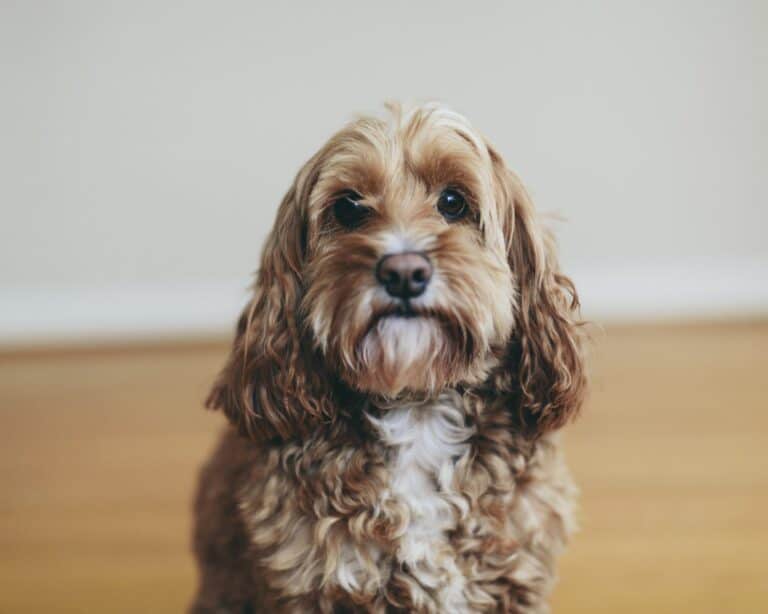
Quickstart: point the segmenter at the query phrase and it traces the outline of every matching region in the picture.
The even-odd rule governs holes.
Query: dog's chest
[[[428,587],[437,597],[443,611],[461,612],[465,607],[464,594],[464,576],[456,565],[455,554],[448,540],[448,533],[456,528],[464,500],[455,490],[456,463],[469,451],[469,440],[474,430],[466,426],[460,398],[455,394],[445,394],[434,402],[424,405],[399,407],[391,409],[374,421],[383,443],[389,450],[389,484],[382,496],[383,502],[390,502],[406,510],[407,521],[397,544],[396,559],[421,586]]]

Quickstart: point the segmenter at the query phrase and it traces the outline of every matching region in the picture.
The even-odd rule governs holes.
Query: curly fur
[[[360,118],[340,131],[302,168],[279,208],[275,225],[264,249],[253,297],[241,316],[231,354],[208,399],[208,407],[224,410],[233,425],[202,472],[196,507],[195,549],[202,577],[192,612],[546,612],[546,599],[554,580],[554,560],[572,528],[574,488],[560,456],[555,432],[579,411],[586,389],[576,289],[559,270],[553,240],[541,226],[523,186],[492,147],[460,116],[436,104],[405,111],[393,106],[387,119]],[[420,317],[407,319],[387,317],[392,301],[377,284],[373,271],[380,256],[405,250],[422,250],[435,265],[428,291],[414,303]],[[336,225],[330,208],[336,194],[349,189],[361,194],[373,213],[362,227],[351,230]],[[448,223],[435,211],[436,198],[447,185],[463,191],[471,213],[460,222]]]

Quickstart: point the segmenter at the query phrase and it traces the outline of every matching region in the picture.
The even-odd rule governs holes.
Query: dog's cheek
[[[366,330],[371,317],[371,295],[374,290],[365,284],[365,277],[352,270],[346,275],[338,275],[324,270],[323,275],[311,280],[304,301],[304,307],[309,325],[315,338],[316,344],[328,361],[333,362],[336,367],[347,370],[354,369],[356,360],[356,347]]]
[[[516,306],[514,282],[510,271],[506,268],[501,270],[487,270],[487,274],[483,277],[479,295],[487,297],[482,307],[485,315],[485,333],[492,344],[503,342],[510,336],[514,323]]]
[[[460,251],[441,260],[440,281],[439,291],[435,293],[437,306],[455,320],[457,326],[471,333],[475,350],[481,354],[491,346],[503,341],[509,336],[513,322],[514,291],[511,273],[506,262],[499,259],[492,251],[475,245],[462,245]]]

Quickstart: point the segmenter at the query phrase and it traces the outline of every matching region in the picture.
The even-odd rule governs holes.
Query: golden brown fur
[[[222,409],[233,424],[203,472],[197,499],[195,546],[201,573],[201,586],[192,608],[194,612],[304,612],[399,611],[536,612],[546,610],[546,598],[554,579],[554,560],[571,530],[574,489],[560,458],[555,432],[577,413],[586,391],[575,289],[559,270],[553,242],[540,225],[525,190],[500,157],[462,117],[434,104],[405,111],[393,107],[389,119],[360,118],[340,131],[302,168],[280,206],[275,225],[265,246],[253,296],[240,319],[232,352],[208,399],[209,407]],[[401,249],[421,249],[436,268],[429,291],[416,304],[420,316],[404,321],[386,317],[390,304],[372,273],[382,255]],[[340,228],[330,210],[336,194],[354,189],[373,213],[359,229]],[[435,209],[436,198],[449,185],[466,194],[471,212],[463,219],[449,224]]]

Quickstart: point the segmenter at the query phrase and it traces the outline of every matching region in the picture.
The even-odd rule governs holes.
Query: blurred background
[[[201,402],[226,353],[226,345],[280,199],[303,162],[340,126],[359,112],[382,112],[384,101],[441,100],[467,116],[498,147],[525,182],[540,210],[557,215],[562,264],[581,292],[584,316],[598,324],[593,347],[593,394],[582,418],[566,435],[567,452],[582,491],[581,530],[564,557],[554,603],[555,612],[755,612],[768,610],[768,445],[764,373],[768,363],[768,179],[768,4],[762,1],[590,2],[280,2],[120,2],[74,0],[0,3],[0,207],[0,579],[0,612],[181,611],[191,596],[196,575],[187,546],[194,475],[224,422],[202,411]]]

